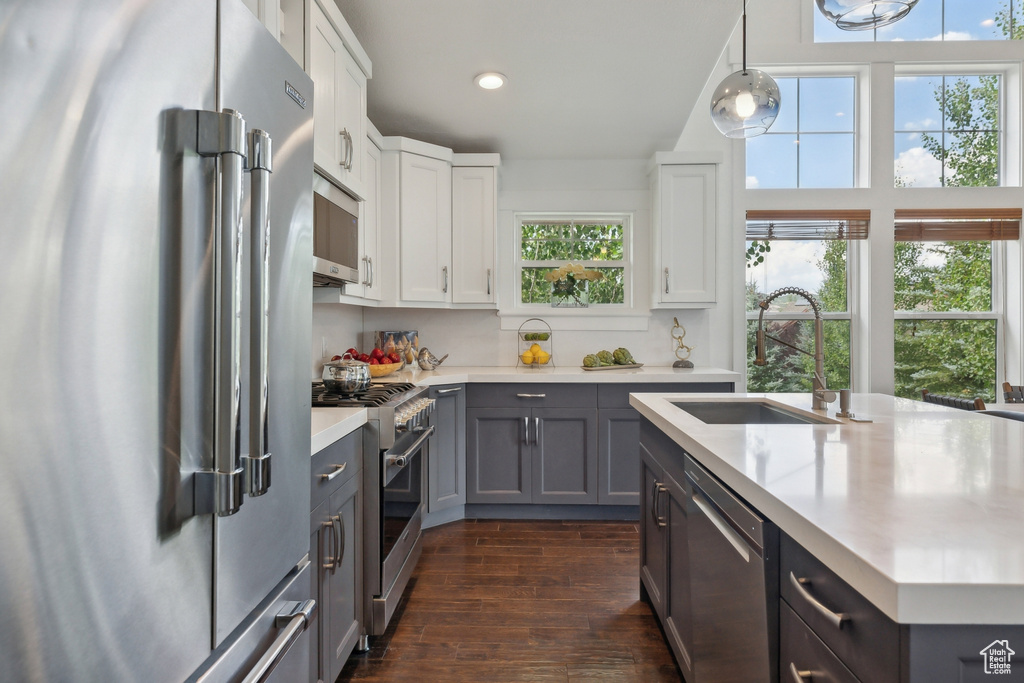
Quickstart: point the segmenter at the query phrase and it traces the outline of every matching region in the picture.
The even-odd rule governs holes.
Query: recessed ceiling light
[[[501,87],[508,81],[507,77],[502,74],[495,72],[487,72],[479,75],[475,78],[475,82],[479,87],[490,90],[496,89]]]

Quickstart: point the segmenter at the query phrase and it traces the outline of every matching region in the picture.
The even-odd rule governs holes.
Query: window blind
[[[896,209],[895,214],[895,241],[972,241],[1015,240],[1019,239],[1022,210],[1018,208],[1006,209]]]
[[[746,214],[746,239],[762,241],[769,240],[858,240],[867,238],[870,224],[870,210],[748,210]]]

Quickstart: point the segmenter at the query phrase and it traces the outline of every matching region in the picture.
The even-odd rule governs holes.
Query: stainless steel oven
[[[367,413],[363,449],[363,539],[364,626],[368,635],[380,635],[384,633],[421,554],[421,536],[426,466],[425,455],[426,443],[435,428],[431,423],[434,401],[427,398],[427,389],[408,384],[392,383],[373,383],[367,391],[354,395],[342,396],[325,393],[322,384],[314,383],[313,406],[366,407]]]

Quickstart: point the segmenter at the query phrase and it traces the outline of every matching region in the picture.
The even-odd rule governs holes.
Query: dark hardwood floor
[[[352,656],[338,680],[496,683],[518,681],[566,683],[585,680],[653,682],[682,680],[649,606],[639,599],[638,558],[639,538],[635,522],[574,522],[466,520],[426,530],[423,556],[386,634],[372,640],[370,652]]]

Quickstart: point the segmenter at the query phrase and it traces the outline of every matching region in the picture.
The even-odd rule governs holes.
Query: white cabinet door
[[[366,198],[362,205],[360,215],[360,240],[362,297],[369,299],[379,301],[381,297],[381,283],[378,270],[379,258],[379,245],[381,202],[381,150],[370,140],[365,138],[362,169]]]
[[[452,175],[452,303],[494,303],[496,207],[496,173],[494,167],[453,167]]]
[[[451,168],[448,162],[415,154],[402,152],[400,158],[400,299],[410,302],[436,302],[445,303],[451,301],[451,232],[452,224],[451,201]]]
[[[279,16],[279,4],[278,0],[242,0],[244,5],[253,13],[274,37],[276,40],[280,41]]]
[[[654,260],[655,278],[655,302],[665,304],[710,304],[716,302],[716,235],[717,219],[716,166],[712,164],[662,165],[658,171],[655,198],[656,223]]]
[[[359,199],[365,198],[360,169],[365,134],[366,77],[346,47],[334,24],[318,2],[311,2],[310,49],[310,61],[309,72],[314,82],[314,164],[324,174]],[[335,21],[343,21],[339,14]]]

